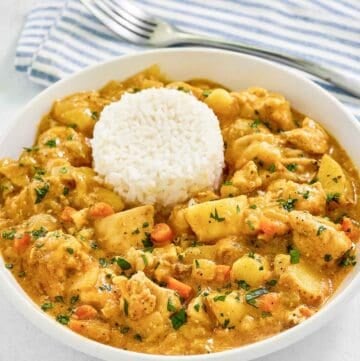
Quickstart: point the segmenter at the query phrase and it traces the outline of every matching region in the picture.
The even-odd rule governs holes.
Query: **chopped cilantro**
[[[255,204],[253,204],[251,205],[250,206],[251,209],[256,209],[257,207],[257,205]]]
[[[272,315],[272,313],[271,312],[263,311],[262,310],[261,317],[264,318],[271,317]]]
[[[14,265],[11,263],[6,263],[5,266],[7,269],[13,269]]]
[[[327,203],[334,202],[338,203],[339,202],[340,194],[341,193],[328,193],[326,197],[326,201]]]
[[[340,260],[339,262],[339,266],[344,267],[351,266],[355,266],[357,262],[356,263],[356,259],[355,255],[351,254],[351,250],[348,250],[343,256]]]
[[[250,289],[250,285],[244,280],[237,280],[236,283],[238,284],[239,288],[241,288],[247,291]]]
[[[214,210],[214,213],[211,212],[210,214],[210,218],[211,218],[218,222],[222,222],[226,220],[225,219],[224,217],[220,217],[218,213],[218,212],[216,207]]]
[[[275,164],[271,163],[273,164],[270,164],[267,170],[271,173],[274,173],[276,170]]]
[[[11,231],[6,231],[2,232],[2,235],[1,235],[3,239],[10,240],[14,240],[16,233],[16,231],[14,230],[9,230]]]
[[[227,328],[230,322],[230,319],[225,319],[223,325],[222,326],[223,328]]]
[[[172,298],[169,298],[167,304],[167,310],[170,312],[175,312],[177,310],[175,306],[172,304],[171,299]]]
[[[245,295],[245,299],[248,304],[253,306],[256,307],[256,299],[261,296],[266,294],[270,292],[265,288],[259,288],[251,291],[248,291]]]
[[[40,227],[39,229],[31,231],[32,238],[35,240],[36,240],[41,237],[44,237],[48,232],[44,227]]]
[[[207,97],[211,94],[212,90],[210,89],[206,89],[202,91],[204,92],[201,94],[205,97]]]
[[[194,308],[196,312],[199,312],[200,308],[200,303],[199,305],[198,303],[194,305]]]
[[[134,335],[134,339],[140,342],[142,342],[142,336],[141,335],[137,333],[137,334]]]
[[[145,267],[148,266],[148,260],[145,254],[142,254],[141,256]]]
[[[73,255],[74,253],[74,249],[70,247],[67,247],[66,250],[70,255]]]
[[[149,224],[148,222],[144,222],[142,226],[142,228],[146,228],[150,225]]]
[[[325,254],[324,257],[324,261],[326,262],[330,262],[333,258],[331,254]]]
[[[199,268],[200,266],[199,262],[196,258],[195,260],[195,264],[196,268]]]
[[[322,232],[323,232],[328,228],[324,227],[326,226],[320,225],[317,230],[317,231],[316,235],[319,236],[320,236]]]
[[[241,209],[240,211],[240,207],[238,204],[236,207],[236,212],[239,213],[240,213]]]
[[[69,316],[61,314],[59,314],[56,318],[57,322],[62,323],[60,324],[66,325],[68,324],[70,320]]]
[[[53,308],[53,304],[50,302],[46,302],[41,305],[41,309],[45,312]]]
[[[64,187],[63,191],[63,195],[65,196],[69,194],[70,189],[68,187]]]
[[[298,200],[294,198],[290,198],[286,200],[282,199],[279,199],[278,202],[283,208],[289,212],[295,209],[295,205]]]
[[[50,187],[48,183],[45,183],[43,187],[39,188],[35,188],[35,192],[36,196],[35,204],[37,204],[41,202],[48,192]]]
[[[214,302],[223,301],[221,302],[225,301],[226,297],[226,295],[219,295],[217,296],[216,296],[213,298]]]
[[[296,249],[291,249],[289,252],[290,256],[290,260],[291,264],[296,264],[300,262],[300,252]]]
[[[51,139],[49,140],[44,144],[50,148],[53,148],[57,146],[57,144],[56,139]]]
[[[272,279],[266,282],[266,284],[267,287],[272,287],[276,286],[277,282],[277,281],[276,279]]]
[[[298,165],[295,163],[291,163],[286,166],[287,170],[289,170],[291,172],[295,172],[297,169]]]
[[[55,301],[55,302],[62,303],[64,303],[64,299],[63,296],[59,295],[54,297]]]
[[[117,259],[116,257],[116,262],[121,269],[124,270],[129,270],[131,268],[131,264],[126,260],[123,258],[118,257]]]
[[[190,90],[185,88],[181,86],[177,88],[177,90],[187,93],[191,92],[190,91]]]
[[[126,334],[130,331],[130,327],[126,326],[121,326],[119,329],[120,333],[122,334]]]
[[[99,119],[99,112],[93,111],[91,113],[91,118],[96,121]]]
[[[310,194],[310,192],[311,191],[307,190],[305,191],[301,193],[300,193],[303,197],[304,199],[308,199]]]
[[[223,185],[227,186],[231,186],[234,184],[230,181],[228,180],[224,182]]]
[[[249,219],[246,223],[250,229],[250,230],[254,231],[252,230],[255,230],[255,227],[253,223],[252,223]]]
[[[255,119],[250,125],[251,128],[258,128],[258,127],[261,123],[260,119]]]
[[[27,152],[38,151],[39,149],[39,147],[38,146],[35,146],[31,147],[24,147],[23,149]]]
[[[173,328],[176,330],[178,329],[187,322],[187,316],[186,312],[184,308],[181,309],[170,317]]]
[[[135,228],[137,229],[133,230],[131,234],[134,235],[141,233],[140,232],[139,228]]]

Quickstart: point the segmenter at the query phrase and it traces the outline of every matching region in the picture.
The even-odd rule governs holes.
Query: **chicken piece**
[[[282,137],[290,144],[307,152],[313,154],[324,154],[328,150],[329,146],[329,137],[322,127],[318,123],[313,120],[309,118],[305,118],[302,124],[302,128],[295,129],[282,133]]]
[[[290,212],[290,224],[293,230],[293,240],[294,244],[299,250],[302,255],[312,260],[318,265],[333,264],[340,258],[352,247],[352,242],[342,230],[341,232],[335,224],[322,218],[313,216],[309,213],[297,211]]]
[[[5,205],[4,209],[8,217],[18,222],[28,218],[35,214],[45,213],[50,210],[54,213],[60,213],[66,200],[65,197],[61,197],[64,187],[60,180],[53,177],[49,177],[45,179],[34,180],[25,187],[16,195],[10,198],[10,197],[5,200]]]
[[[11,183],[13,185],[18,187],[22,187],[26,186],[29,182],[29,172],[27,168],[28,167],[20,166],[19,162],[16,161],[8,158],[5,158],[0,160],[0,175],[2,175],[8,179]]]
[[[144,273],[139,271],[129,279],[122,276],[116,277],[113,280],[121,296],[120,301],[120,307],[127,325],[131,327],[136,332],[149,341],[154,341],[162,337],[171,330],[170,316],[175,310],[179,310],[181,306],[180,300],[177,294],[172,290],[160,287],[146,277]]]
[[[241,222],[243,211],[247,206],[247,198],[243,196],[233,198],[229,198],[198,204],[187,208],[185,212],[185,217],[200,242],[211,242],[227,236],[239,234],[241,230]]]
[[[97,237],[104,248],[113,253],[118,254],[124,254],[130,247],[141,248],[145,247],[142,241],[148,239],[149,235],[154,223],[154,208],[150,205],[146,205],[117,213],[99,220],[95,221],[94,225]]]
[[[58,126],[51,128],[40,135],[37,144],[38,150],[30,153],[28,152],[22,154],[21,161],[26,162],[26,157],[23,161],[23,157],[32,155],[41,165],[46,166],[49,160],[56,158],[65,159],[75,166],[87,166],[91,165],[91,149],[85,137],[80,133],[69,127]]]
[[[319,273],[315,271],[308,265],[302,261],[297,264],[291,264],[287,266],[285,271],[280,276],[278,286],[286,291],[290,290],[299,294],[302,300],[309,305],[318,305],[324,302],[328,295],[328,286]]]
[[[262,162],[266,165],[274,164],[276,165],[280,164],[281,156],[280,148],[276,145],[277,143],[275,136],[273,134],[269,134],[255,133],[257,134],[248,135],[238,139],[229,146],[226,152],[226,161],[236,169],[240,169],[248,162],[256,159]]]
[[[44,236],[37,239],[33,244],[29,252],[25,254],[24,268],[27,273],[32,275],[31,279],[36,289],[41,293],[46,293],[49,297],[54,297],[58,295],[64,295],[67,289],[67,283],[70,277],[83,272],[90,267],[92,261],[85,246],[74,237],[70,235],[62,233],[61,231],[49,232]]]
[[[257,119],[261,120],[274,130],[289,130],[295,128],[295,123],[293,119],[289,102],[280,94],[270,92],[262,88],[257,87],[253,87],[237,94],[237,98],[239,105],[241,117]]]
[[[274,199],[282,199],[286,200],[291,199],[296,199],[296,202],[294,204],[295,209],[301,211],[307,211],[315,215],[321,215],[325,214],[326,206],[326,195],[323,189],[321,184],[317,182],[311,185],[307,184],[299,184],[292,181],[280,180],[274,182],[268,187],[268,191],[272,192]]]
[[[252,192],[258,188],[262,185],[262,180],[258,174],[258,170],[256,165],[254,161],[250,161],[244,165],[241,169],[235,172],[231,180],[232,185],[238,188],[240,194],[243,194]]]
[[[52,118],[65,125],[74,127],[88,137],[92,135],[93,128],[96,122],[99,118],[100,113],[104,106],[107,105],[108,101],[100,97],[99,92],[82,92],[71,95],[54,103],[51,113]]]
[[[238,118],[234,121],[228,126],[223,128],[222,132],[225,141],[228,145],[237,139],[253,133],[270,133],[269,129],[261,122],[257,122],[251,119]]]

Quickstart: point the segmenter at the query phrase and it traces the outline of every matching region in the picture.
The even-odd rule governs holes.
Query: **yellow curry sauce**
[[[209,81],[169,82],[160,75],[158,68],[153,67],[123,82],[113,81],[100,90],[75,94],[55,102],[50,113],[42,119],[35,145],[24,149],[18,161],[3,158],[0,162],[0,247],[7,267],[25,290],[41,309],[63,325],[84,336],[119,348],[155,354],[195,354],[219,351],[249,343],[271,336],[296,325],[310,317],[326,302],[355,263],[355,244],[359,239],[359,176],[347,155],[318,123],[292,110],[288,101],[281,95],[259,88],[253,88],[239,92],[230,92]],[[221,187],[217,191],[205,190],[171,210],[155,210],[151,204],[131,208],[93,171],[89,138],[104,106],[119,99],[124,92],[136,92],[149,87],[168,87],[191,93],[214,110],[220,121],[225,144],[226,167]]]

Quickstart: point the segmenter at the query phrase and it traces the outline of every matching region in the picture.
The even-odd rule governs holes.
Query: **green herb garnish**
[[[248,304],[253,306],[256,307],[256,299],[261,296],[266,294],[270,292],[265,288],[259,288],[254,290],[253,290],[246,293],[245,295],[245,299]]]
[[[131,268],[131,264],[126,260],[124,258],[120,258],[120,257],[116,259],[116,262],[121,269],[125,271],[125,270],[129,270]]]
[[[226,220],[225,219],[224,217],[220,217],[218,213],[217,208],[215,208],[214,213],[210,213],[210,218],[211,218],[218,222],[222,222]]]
[[[181,309],[170,317],[171,322],[174,329],[176,330],[178,329],[187,322],[187,316],[186,312],[184,308]]]
[[[43,187],[39,188],[35,188],[35,192],[36,196],[35,204],[37,204],[41,202],[48,192],[50,187],[48,183],[45,183]]]

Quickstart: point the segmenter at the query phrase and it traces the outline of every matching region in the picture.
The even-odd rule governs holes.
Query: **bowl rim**
[[[204,357],[214,360],[230,359],[241,356],[243,361],[252,359],[272,353],[288,346],[309,335],[327,323],[340,309],[339,304],[345,304],[355,293],[360,285],[360,271],[356,274],[347,286],[333,298],[329,299],[317,313],[307,320],[296,326],[264,339],[228,350],[206,354],[186,355],[171,355],[149,354],[126,350],[97,342],[82,336],[61,325],[39,309],[39,308],[23,290],[9,270],[4,267],[4,260],[0,256],[0,282],[6,296],[16,309],[38,328],[62,343],[84,353],[102,359],[113,360],[121,355],[133,360],[188,361],[203,361]],[[273,67],[300,81],[305,83],[316,92],[320,93],[346,114],[346,121],[351,122],[360,135],[360,124],[350,112],[331,94],[312,81],[284,66],[256,57],[231,51],[202,47],[184,47],[182,48],[171,48],[153,49],[115,57],[89,66],[51,85],[43,90],[28,102],[15,116],[12,123],[0,137],[0,145],[5,140],[6,136],[15,130],[26,113],[31,108],[51,91],[60,88],[65,84],[87,73],[91,73],[102,68],[121,61],[141,57],[148,54],[184,53],[202,53],[206,55],[217,53],[248,59],[256,63]]]

